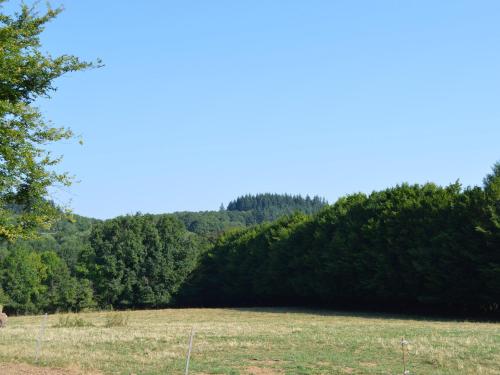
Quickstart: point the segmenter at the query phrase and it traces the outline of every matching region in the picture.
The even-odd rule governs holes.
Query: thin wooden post
[[[410,373],[408,369],[407,371],[406,364],[407,366],[406,351],[408,350],[407,345],[408,347],[408,341],[405,340],[403,336],[401,339],[402,356],[403,366],[403,375],[407,375]]]
[[[185,372],[185,375],[188,375],[189,373],[190,355],[191,357],[192,348],[194,333],[194,328],[192,328],[189,341],[189,346],[187,356]]]
[[[44,317],[41,323],[39,334],[37,338],[37,340],[35,350],[35,362],[38,362],[40,355],[41,346],[41,342],[42,342],[45,330],[47,318],[47,313],[45,313]]]

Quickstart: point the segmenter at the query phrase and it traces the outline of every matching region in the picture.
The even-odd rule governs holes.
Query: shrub
[[[89,327],[93,326],[93,324],[76,315],[74,315],[68,314],[70,315],[59,316],[58,322],[52,327],[58,328],[62,328],[83,327]]]
[[[108,315],[107,314],[104,326],[109,328],[110,327],[117,327],[128,326],[129,320],[129,315],[124,313],[112,313]]]

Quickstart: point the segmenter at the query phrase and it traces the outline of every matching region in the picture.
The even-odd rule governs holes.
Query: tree
[[[95,225],[90,236],[91,248],[84,256],[82,260],[94,284],[97,299],[102,307],[110,306],[122,308],[139,307],[161,307],[170,304],[179,287],[194,268],[198,257],[199,247],[197,236],[187,231],[181,222],[170,216],[156,217],[152,215],[139,215],[125,216],[106,221]]]
[[[496,162],[492,168],[492,172],[485,177],[483,181],[484,187],[488,194],[498,201],[500,198],[500,161]]]
[[[59,310],[68,311],[77,311],[94,306],[93,293],[88,280],[84,279],[77,280],[76,278],[71,276],[68,268],[65,262],[52,250],[41,253],[42,262],[45,266],[46,270],[46,276],[43,281],[46,289],[44,295],[43,302],[40,306],[45,311],[55,311]]]
[[[4,302],[9,311],[13,311],[17,313],[33,313],[37,312],[40,304],[43,300],[43,296],[45,289],[43,281],[46,277],[46,267],[43,263],[40,254],[28,251],[24,249],[19,249],[19,251],[13,252],[0,263],[0,281],[5,294],[8,296],[8,301]]]
[[[46,25],[61,12],[61,8],[48,10],[40,16],[34,9],[22,4],[20,11],[12,15],[5,14],[0,11],[0,239],[12,240],[34,235],[40,226],[49,226],[60,212],[47,198],[48,188],[56,184],[70,185],[72,179],[68,174],[55,171],[54,167],[60,162],[61,157],[53,156],[46,148],[47,144],[73,137],[73,133],[67,128],[55,127],[43,117],[39,109],[33,104],[36,99],[42,97],[50,97],[50,93],[55,90],[54,80],[69,72],[77,71],[100,65],[100,61],[93,63],[85,62],[74,56],[65,55],[54,57],[41,52],[40,36]],[[6,0],[0,0],[0,5]]]

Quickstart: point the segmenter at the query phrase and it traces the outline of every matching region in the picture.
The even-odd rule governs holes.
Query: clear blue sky
[[[89,59],[101,57],[106,65],[103,69],[68,75],[57,82],[59,89],[52,99],[39,104],[54,124],[70,126],[85,139],[84,147],[74,143],[57,147],[65,156],[62,168],[75,174],[81,182],[72,187],[69,194],[58,193],[62,201],[70,199],[75,213],[102,218],[136,212],[161,212],[216,209],[241,194],[267,192],[321,195],[332,201],[345,193],[369,192],[403,182],[448,184],[458,179],[465,185],[478,185],[500,155],[500,1],[350,1],[129,1],[65,0],[66,11],[46,29],[43,39],[45,48],[53,54],[70,53]],[[18,2],[10,0],[9,9]]]

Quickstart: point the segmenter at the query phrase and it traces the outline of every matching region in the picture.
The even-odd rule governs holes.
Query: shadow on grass
[[[320,307],[309,308],[301,307],[229,307],[227,309],[244,312],[268,313],[291,314],[307,314],[321,316],[334,316],[388,320],[410,320],[428,322],[447,322],[490,323],[498,323],[500,320],[500,316],[495,317],[489,316],[476,316],[472,317],[463,315],[436,313],[419,314],[405,313],[390,311],[363,311],[336,309],[331,309]]]

